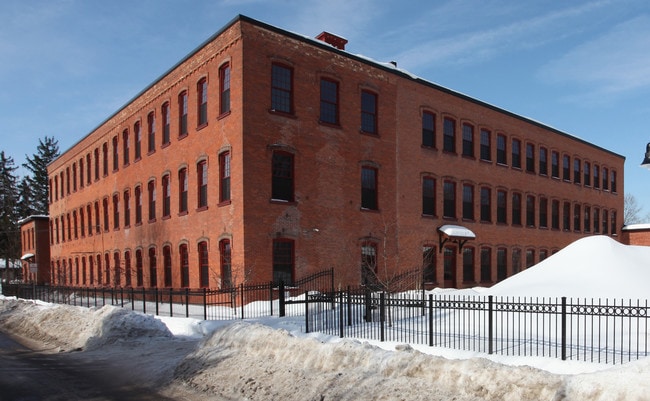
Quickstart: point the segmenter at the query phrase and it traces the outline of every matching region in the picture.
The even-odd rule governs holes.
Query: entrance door
[[[455,247],[445,247],[443,252],[444,258],[444,288],[457,288],[457,276],[456,272],[457,268],[457,261],[456,254],[457,256],[457,251]]]

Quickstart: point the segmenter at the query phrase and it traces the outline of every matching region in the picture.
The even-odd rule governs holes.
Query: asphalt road
[[[137,378],[129,370],[128,360],[121,361],[118,367],[115,362],[95,361],[82,357],[80,353],[50,353],[32,350],[16,341],[4,333],[0,331],[0,401],[121,401],[131,400],[136,401],[154,400],[158,401],[171,400],[146,387],[146,383],[138,383]]]

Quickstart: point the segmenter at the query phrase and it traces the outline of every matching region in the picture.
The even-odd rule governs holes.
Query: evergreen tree
[[[10,261],[19,259],[20,253],[20,236],[18,224],[17,207],[18,194],[17,187],[16,167],[13,158],[6,156],[4,151],[0,151],[0,259],[4,259],[6,268],[8,269]]]
[[[37,148],[37,152],[32,157],[26,156],[27,161],[22,165],[32,173],[26,177],[26,182],[29,188],[30,194],[22,194],[31,196],[29,207],[32,212],[31,214],[48,215],[49,203],[49,186],[47,166],[59,156],[59,152],[58,141],[51,137],[46,136],[43,140],[39,139],[39,144]]]
[[[27,179],[27,177],[23,177],[20,181],[18,188],[18,194],[17,215],[20,219],[28,217],[37,214],[33,206],[33,196],[31,187]]]

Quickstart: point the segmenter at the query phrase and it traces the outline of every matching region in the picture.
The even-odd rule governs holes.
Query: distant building
[[[630,245],[635,245],[650,246],[650,224],[635,224],[625,225],[622,229],[620,241],[625,244]]]
[[[380,63],[345,51],[347,40],[326,32],[312,39],[239,15],[50,164],[49,276],[39,272],[39,278],[58,284],[84,286],[183,287],[225,287],[246,282],[293,281],[324,269],[334,268],[337,287],[389,280],[404,271],[420,269],[426,286],[461,287],[492,284],[542,260],[578,238],[595,234],[618,235],[623,203],[624,157],[566,133],[409,74],[394,63]]]
[[[51,282],[50,244],[49,237],[49,217],[42,215],[33,215],[19,221],[21,232],[21,242],[22,252],[20,268],[23,281],[31,283],[43,284]]]

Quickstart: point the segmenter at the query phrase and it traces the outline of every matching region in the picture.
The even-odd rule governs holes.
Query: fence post
[[[428,321],[429,329],[429,346],[433,346],[433,337],[434,339],[433,326],[434,317],[433,310],[433,294],[429,294],[428,299],[428,305],[429,317]]]
[[[351,292],[351,288],[352,287],[348,286],[347,297],[347,309],[348,325],[351,326],[352,326],[352,307]]]
[[[158,287],[155,287],[155,315],[158,316],[159,314],[159,292]]]
[[[242,282],[240,285],[240,299],[241,317],[243,321],[245,319],[244,304],[245,300],[244,295],[244,285]]]
[[[142,289],[142,295],[143,309],[143,313],[147,314],[146,313],[146,294],[144,286]]]
[[[334,269],[332,266],[330,269],[330,290],[333,295],[334,293]],[[333,311],[335,308],[335,298],[336,297],[332,296],[332,301],[331,306]]]
[[[204,287],[203,290],[203,297],[204,315],[204,320],[207,320],[207,288]]]
[[[383,342],[385,341],[385,292],[382,291],[380,294],[380,341]]]
[[[305,331],[306,333],[310,333],[309,324],[309,300],[308,295],[309,294],[305,293]]]
[[[273,316],[273,283],[271,282],[269,282],[269,293],[270,311],[270,316]]]
[[[344,317],[343,310],[343,294],[341,291],[340,295],[339,314],[339,332],[340,338],[344,338],[344,331],[343,326],[344,328],[343,319],[343,315]],[[349,290],[349,286],[348,288],[348,301],[350,297]],[[348,324],[351,324],[350,319],[348,319]],[[351,313],[348,307],[348,314]]]
[[[561,316],[561,359],[566,361],[566,301],[567,297],[562,297]]]
[[[173,289],[171,288],[169,288],[169,294],[170,312],[170,317],[173,317]]]
[[[279,317],[284,317],[285,315],[285,301],[284,286],[284,282],[280,281],[278,288],[279,294]]]
[[[365,288],[364,289],[365,311],[365,318],[366,322],[372,322],[372,318],[371,299],[371,295],[370,291],[367,287]]]
[[[493,340],[494,342],[493,333],[493,295],[489,295],[488,298],[488,354],[493,354]]]
[[[189,288],[186,287],[185,290],[185,301],[186,317],[189,317]]]
[[[135,305],[134,288],[132,287],[130,287],[130,299],[132,310],[133,312],[135,309]]]

